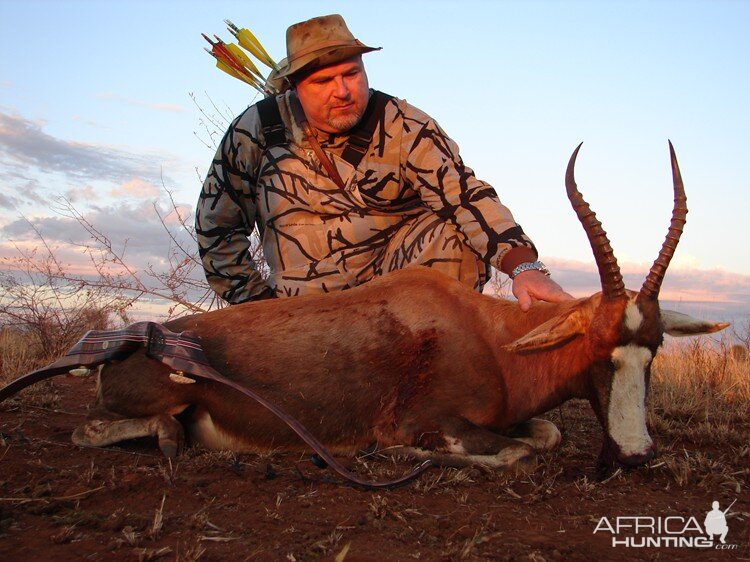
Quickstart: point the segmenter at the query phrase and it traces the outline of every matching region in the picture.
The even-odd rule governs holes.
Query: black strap
[[[356,169],[370,147],[376,126],[381,119],[386,105],[394,97],[382,92],[374,91],[370,98],[365,112],[357,125],[350,131],[348,140],[341,157]],[[287,143],[285,129],[275,97],[269,97],[257,103],[258,111],[267,148]]]
[[[268,97],[257,103],[258,111],[267,148],[287,143],[284,124],[281,117],[277,101],[275,97]]]
[[[375,129],[383,115],[385,106],[393,97],[382,92],[374,91],[370,98],[368,105],[362,118],[356,126],[351,130],[348,142],[342,154],[342,158],[352,165],[356,169],[367,152],[372,141]]]

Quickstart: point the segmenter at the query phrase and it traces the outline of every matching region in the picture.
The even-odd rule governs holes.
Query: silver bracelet
[[[533,270],[537,270],[549,277],[551,275],[549,269],[540,261],[536,261],[532,262],[524,262],[516,266],[509,275],[510,278],[513,279],[521,273],[526,271]]]

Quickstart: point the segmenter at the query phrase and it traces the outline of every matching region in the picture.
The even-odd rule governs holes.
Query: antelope
[[[668,235],[640,291],[627,291],[605,232],[576,187],[574,169],[580,144],[569,159],[566,175],[567,194],[589,239],[603,290],[589,297],[561,303],[536,303],[524,314],[515,302],[483,295],[432,269],[412,266],[343,292],[254,302],[171,321],[165,325],[172,331],[190,330],[197,335],[211,364],[223,375],[276,403],[309,429],[330,451],[346,455],[373,446],[450,466],[479,464],[502,469],[534,461],[535,451],[555,448],[562,436],[552,423],[535,417],[574,397],[588,399],[605,433],[599,461],[606,465],[641,466],[656,454],[646,426],[646,403],[651,363],[666,334],[681,336],[712,333],[729,324],[704,321],[660,308],[657,296],[685,222],[686,199],[675,152],[669,143],[675,199]],[[74,443],[98,447],[135,437],[153,435],[166,456],[177,455],[185,432],[192,443],[208,448],[238,451],[301,450],[305,445],[271,413],[237,392],[209,382],[186,384],[166,366],[138,351],[119,363],[107,364],[100,373],[96,401],[87,421],[73,432]]]

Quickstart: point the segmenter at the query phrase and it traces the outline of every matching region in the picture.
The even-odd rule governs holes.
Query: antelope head
[[[568,197],[588,237],[599,273],[602,291],[579,302],[569,310],[546,322],[508,347],[518,353],[532,353],[575,346],[569,362],[575,395],[588,398],[603,428],[605,434],[600,460],[602,467],[643,465],[655,456],[655,448],[646,426],[646,405],[652,360],[663,341],[665,333],[676,336],[698,335],[719,331],[729,324],[703,321],[678,313],[660,309],[658,298],[663,279],[684,227],[687,208],[683,183],[673,147],[669,142],[674,190],[674,204],[670,226],[665,241],[640,290],[636,292],[626,289],[620,270],[606,234],[596,216],[577,188],[574,176],[574,167],[581,144],[573,152],[566,171],[566,185]]]

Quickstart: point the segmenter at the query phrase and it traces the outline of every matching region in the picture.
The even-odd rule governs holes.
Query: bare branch
[[[140,304],[158,305],[165,308],[168,318],[225,307],[226,303],[209,288],[205,280],[192,217],[175,199],[174,193],[166,184],[162,173],[161,184],[168,201],[166,209],[154,202],[153,210],[162,227],[165,239],[157,244],[166,242],[167,251],[158,264],[138,265],[135,256],[130,257],[128,241],[114,243],[105,226],[97,225],[90,214],[82,212],[67,197],[57,197],[51,209],[57,214],[76,223],[86,235],[85,240],[68,243],[80,250],[87,262],[87,268],[75,270],[61,261],[61,248],[50,243],[37,223],[22,216],[38,241],[35,248],[27,249],[16,243],[16,257],[0,259],[0,334],[5,326],[31,336],[40,357],[51,357],[65,351],[88,329],[104,329],[117,320],[129,323],[128,312]],[[191,93],[191,98],[201,112],[201,124],[210,141],[206,146],[214,149],[220,133],[232,119],[231,111],[219,109],[209,97],[212,111],[206,113]],[[266,272],[267,268],[258,234],[254,233],[251,238],[250,253],[260,272]]]

